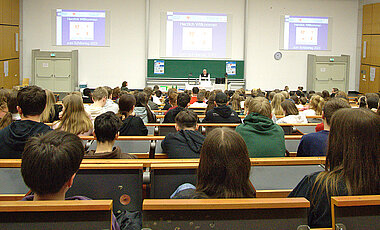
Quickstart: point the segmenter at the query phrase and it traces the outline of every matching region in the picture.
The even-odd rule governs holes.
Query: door
[[[371,42],[371,65],[373,65],[380,66],[380,51],[379,53],[380,47],[380,35],[372,35]]]
[[[347,88],[346,90],[346,64],[344,63],[335,63],[332,65],[330,65],[330,77],[331,75],[330,82],[331,88],[337,88],[341,90],[342,91],[346,92]]]
[[[314,84],[314,90],[317,92],[321,92],[326,89],[327,90],[331,89],[329,85],[330,74],[329,72],[330,68],[328,63],[316,63],[316,74]]]
[[[328,63],[316,63],[316,74],[314,83],[314,87],[315,91],[320,92],[324,90],[328,90],[333,88],[337,88],[343,91],[346,91],[346,64],[344,63],[330,62]]]
[[[369,75],[368,88],[368,92],[371,93],[378,93],[380,89],[380,67],[370,66],[369,69]]]
[[[54,74],[55,82],[55,86],[54,91],[57,92],[68,92],[72,91],[71,86],[72,86],[71,81],[72,76],[71,75],[71,63],[70,59],[56,59],[58,60],[54,60],[55,73]]]
[[[362,64],[366,64],[370,65],[371,63],[371,44],[372,46],[371,40],[372,36],[370,35],[363,35],[362,38],[362,51],[361,62]]]
[[[369,86],[369,66],[367,65],[361,65],[360,76],[359,88],[359,92],[364,94],[369,92],[368,88]]]
[[[37,59],[35,63],[35,74],[36,72],[35,80],[34,84],[41,87],[45,89],[49,89],[53,91],[54,91],[54,64],[52,60],[46,59]]]

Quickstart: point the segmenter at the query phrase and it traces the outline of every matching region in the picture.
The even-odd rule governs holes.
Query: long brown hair
[[[62,102],[63,102],[64,109],[61,121],[57,128],[58,130],[62,129],[62,130],[78,135],[87,132],[94,127],[89,116],[85,111],[83,103],[82,98],[74,94],[72,94],[65,97]]]
[[[324,99],[322,97],[318,95],[315,95],[311,97],[310,102],[310,109],[314,110],[316,115],[322,115],[322,110],[325,103]]]
[[[55,102],[55,98],[53,92],[47,89],[45,89],[47,99],[46,100],[46,106],[42,114],[41,115],[41,122],[47,123],[50,122],[50,117],[53,117],[54,119],[55,113],[55,107],[54,109]]]
[[[3,117],[1,118],[0,119],[0,130],[4,128],[12,123],[12,114],[8,111],[7,102],[7,98],[4,96],[0,96],[0,111],[4,112],[5,113]]]
[[[284,112],[281,106],[281,103],[286,100],[285,99],[284,95],[280,93],[276,93],[274,96],[272,102],[271,100],[271,104],[273,111],[273,113],[276,115],[284,115]]]
[[[326,159],[326,170],[318,175],[313,188],[312,193],[319,189],[324,189],[328,195],[338,195],[338,183],[345,183],[347,189],[348,195],[363,195],[380,194],[380,134],[380,117],[368,109],[357,109],[345,108],[337,111],[333,114],[331,121],[331,125],[328,142],[328,149]]]
[[[283,108],[285,115],[285,116],[292,115],[299,115],[299,111],[296,106],[295,103],[290,100],[286,100],[281,103],[281,107]]]
[[[253,188],[250,183],[249,178],[251,165],[246,144],[241,136],[233,130],[224,128],[216,128],[208,134],[201,149],[199,166],[197,174],[198,182],[196,188],[196,192],[199,194],[203,194],[210,198],[246,198],[255,196]]]

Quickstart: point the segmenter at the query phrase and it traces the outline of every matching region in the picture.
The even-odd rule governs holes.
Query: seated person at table
[[[194,112],[187,110],[179,112],[175,119],[176,122],[175,127],[178,133],[169,133],[161,143],[161,146],[164,153],[167,153],[168,157],[177,159],[186,158],[199,158],[200,151],[205,138],[205,136],[198,132],[198,126],[197,122],[198,118]]]
[[[189,108],[206,108],[207,106],[207,105],[204,100],[205,100],[205,94],[201,92],[197,94],[197,101],[190,105]]]
[[[198,99],[197,96],[199,92],[199,88],[197,87],[193,87],[192,92],[192,98],[191,96],[190,104],[191,104],[195,103]]]
[[[380,117],[374,113],[367,109],[352,108],[344,108],[335,112],[331,119],[331,125],[328,143],[325,171],[313,173],[304,177],[289,195],[289,197],[304,197],[310,201],[310,207],[308,215],[308,225],[312,228],[332,228],[331,211],[331,196],[380,195],[380,135]]]
[[[165,106],[164,104],[163,110],[167,110],[172,107],[170,103],[169,102],[169,98],[172,93],[177,93],[177,89],[173,88],[169,88],[167,92],[166,97],[164,101]]]
[[[148,134],[148,130],[143,121],[140,117],[135,116],[133,113],[135,107],[136,101],[135,97],[133,95],[127,94],[123,94],[119,99],[119,109],[120,117],[123,123],[119,130],[121,136],[145,136]]]
[[[148,105],[148,98],[145,92],[139,92],[135,94],[136,103],[135,106],[134,111],[133,111],[136,116],[141,118],[144,122],[145,123],[155,123],[156,121],[156,117],[154,113],[153,113]]]
[[[111,111],[115,113],[116,115],[118,112],[118,104],[116,103],[112,100],[113,96],[113,92],[112,88],[111,88],[107,86],[105,86],[104,89],[106,89],[108,97],[107,98],[105,106],[104,104],[104,109],[106,112]]]
[[[105,112],[106,112],[105,107],[106,102],[108,97],[108,94],[106,89],[102,87],[99,87],[95,89],[92,95],[92,100],[95,102],[89,106],[85,109],[87,113],[91,116],[91,120],[95,120],[96,117],[101,114]]]
[[[136,159],[137,157],[133,155],[126,153],[122,153],[119,146],[114,147],[115,141],[119,137],[118,131],[122,123],[120,119],[112,112],[107,112],[100,115],[95,119],[94,126],[95,130],[94,131],[94,137],[96,138],[97,142],[96,150],[90,150],[85,154],[84,158],[98,158],[105,159],[105,158],[109,159],[111,158]]]
[[[271,110],[271,106],[269,102],[266,98],[262,97],[258,97],[251,99],[247,107],[248,110],[248,114],[245,118],[242,124],[236,127],[236,131],[242,136],[246,143],[248,148],[250,158],[259,157],[281,157],[285,156],[286,149],[285,148],[285,143],[284,132],[282,128],[278,125],[273,122],[272,117]]]
[[[157,110],[159,109],[158,104],[157,105],[154,101],[153,103],[152,93],[153,95],[153,89],[150,87],[145,87],[143,91],[147,96],[148,100],[148,106],[149,106],[151,110]]]
[[[350,108],[350,105],[344,100],[333,98],[326,102],[323,108],[322,114],[322,118],[324,126],[324,130],[317,132],[304,135],[303,136],[298,147],[297,156],[301,157],[314,156],[325,156],[327,152],[327,142],[329,134],[331,117],[332,117],[334,113],[340,109],[345,108]]]
[[[178,94],[176,93],[171,93],[169,97],[169,103],[171,106],[164,114],[166,115],[168,111],[169,111],[178,107],[177,102]]]
[[[221,128],[216,128],[208,134],[202,147],[197,175],[197,183],[196,187],[190,184],[181,185],[174,193],[171,197],[175,199],[224,198],[251,198],[255,197],[255,191],[250,182],[249,178],[251,166],[247,148],[245,143],[241,136],[231,129]]]
[[[85,88],[84,90],[83,88],[83,95],[82,97],[83,103],[93,103],[92,97],[92,93],[90,89],[89,88]]]
[[[65,194],[73,184],[74,179],[82,161],[84,154],[84,150],[82,142],[78,136],[62,131],[53,131],[41,136],[31,138],[25,147],[25,149],[22,155],[21,173],[25,183],[31,190],[35,194],[27,196],[21,200],[26,201],[63,200],[90,200],[89,198],[81,196],[76,196],[65,198]],[[112,230],[120,229],[115,217],[112,214]]]
[[[175,108],[168,111],[165,116],[164,119],[163,123],[175,123],[175,118],[179,112],[183,111],[183,110],[189,106],[190,101],[190,97],[189,95],[184,93],[179,93],[177,99],[177,103],[178,107]]]
[[[51,129],[50,127],[40,122],[40,118],[41,114],[44,110],[46,105],[46,94],[44,90],[37,86],[29,86],[22,89],[18,92],[17,99],[17,110],[21,117],[21,120],[15,121],[0,131],[0,158],[8,158],[17,159],[21,158],[21,154],[24,148],[26,141],[32,136],[50,131]]]
[[[215,107],[207,112],[205,117],[202,122],[205,123],[241,123],[241,120],[237,113],[228,106],[227,105],[227,96],[226,94],[222,92],[218,92],[215,96],[215,101],[213,102],[215,106]]]
[[[59,114],[62,110],[63,109],[62,105],[60,105],[56,104],[56,100],[54,95],[52,91],[46,89],[45,91],[47,96],[47,101],[45,109],[41,115],[41,122],[48,123],[52,123],[55,121],[59,120]]]
[[[301,123],[308,123],[306,116],[304,114],[300,114],[298,109],[293,101],[289,100],[286,100],[281,103],[281,106],[284,112],[285,117],[282,118],[276,121],[277,124],[282,123],[292,124]]]
[[[154,93],[154,95],[152,97],[153,102],[158,105],[160,105],[163,103],[161,102],[162,92],[160,90],[156,90]]]

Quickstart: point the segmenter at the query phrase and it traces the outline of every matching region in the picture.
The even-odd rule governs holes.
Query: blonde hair
[[[274,114],[277,115],[284,115],[284,111],[281,105],[282,102],[285,101],[285,98],[283,94],[279,93],[278,93],[276,94],[275,94],[272,101],[271,100],[271,104]]]
[[[63,99],[63,103],[64,109],[63,113],[62,118],[58,127],[56,128],[78,135],[87,132],[94,127],[87,113],[85,112],[83,103],[82,98],[77,95],[73,94],[67,96]]]
[[[310,100],[310,109],[312,109],[314,110],[316,115],[322,115],[322,110],[325,103],[325,101],[322,97],[318,95],[314,95]]]
[[[53,92],[47,89],[45,89],[47,99],[46,100],[46,106],[42,114],[41,115],[41,122],[47,123],[51,122],[49,118],[55,116],[55,107],[54,109],[55,102],[55,98]]]
[[[5,115],[1,118],[0,119],[0,130],[4,128],[12,123],[12,114],[8,111],[7,102],[7,98],[4,96],[0,96],[0,111],[1,111],[5,112]]]
[[[254,97],[256,98],[249,99],[247,103],[248,114],[249,113],[255,113],[271,118],[271,106],[269,102],[266,98],[262,97]]]
[[[92,96],[94,100],[95,101],[99,101],[103,99],[104,98],[108,99],[108,94],[107,90],[103,87],[97,87],[93,92]]]
[[[240,111],[241,109],[241,104],[240,102],[244,100],[244,97],[239,95],[239,93],[235,92],[231,98],[231,101],[230,99],[232,109],[236,111]]]

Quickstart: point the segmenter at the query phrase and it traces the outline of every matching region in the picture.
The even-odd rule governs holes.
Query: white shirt
[[[200,83],[202,81],[211,81],[210,75],[211,76],[208,72],[207,74],[207,77],[202,77],[202,74],[200,74],[199,79]]]
[[[116,114],[118,113],[119,109],[118,104],[117,104],[110,99],[107,99],[106,103],[103,108],[104,108],[104,109],[106,112],[111,111],[115,113]]]
[[[207,108],[207,104],[205,102],[201,103],[197,102],[195,102],[188,107],[190,108]]]
[[[308,123],[306,116],[304,114],[301,114],[297,115],[289,115],[285,117],[278,120],[277,121],[276,123],[278,124],[281,123],[291,124],[304,123],[304,124]]]
[[[315,116],[316,115],[315,110],[311,109],[307,109],[309,110],[304,110],[302,113],[306,116]]]

